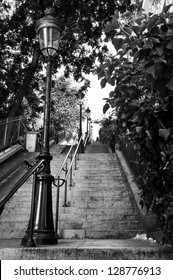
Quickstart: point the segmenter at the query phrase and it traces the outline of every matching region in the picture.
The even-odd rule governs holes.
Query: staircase
[[[59,235],[61,238],[72,239],[81,239],[85,238],[98,239],[124,239],[131,238],[142,232],[142,226],[139,220],[138,211],[135,204],[130,190],[126,184],[121,172],[118,162],[114,154],[102,153],[87,153],[80,155],[80,158],[77,169],[74,175],[74,183],[71,192],[71,196],[70,207],[65,208],[65,214],[61,214],[59,225],[60,230]]]
[[[59,240],[57,245],[49,246],[42,246],[34,248],[25,248],[21,246],[21,239],[24,235],[29,220],[30,212],[31,187],[32,183],[31,179],[26,182],[6,205],[4,210],[0,218],[0,259],[7,260],[31,259],[42,260],[155,260],[160,259],[171,260],[173,256],[171,248],[162,246],[156,243],[151,243],[147,240],[137,240],[132,238],[144,231],[140,221],[138,210],[129,187],[126,182],[118,162],[115,154],[109,154],[106,148],[102,149],[101,144],[97,143],[92,143],[87,149],[86,154],[80,154],[80,158],[78,162],[77,169],[74,173],[74,182],[72,188],[68,187],[68,207],[63,207],[64,201],[64,188],[60,189],[60,197],[59,226],[58,228]],[[51,163],[51,171],[52,175],[56,175],[65,155],[60,153],[55,145],[51,152],[53,159]],[[55,212],[56,191],[56,187],[52,188],[54,212]]]

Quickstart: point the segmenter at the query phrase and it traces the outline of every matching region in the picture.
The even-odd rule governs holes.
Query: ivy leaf
[[[137,133],[140,134],[141,134],[143,130],[143,126],[138,126],[135,128]]]
[[[156,78],[156,74],[155,76],[156,72],[156,68],[155,65],[153,65],[151,66],[146,69],[146,73],[150,74],[155,80]]]
[[[159,136],[163,138],[163,139],[167,141],[167,140],[171,133],[170,128],[166,128],[164,129],[159,129]]]
[[[111,76],[114,69],[114,65],[112,64],[110,64],[107,71],[106,76],[107,80],[109,80]]]
[[[163,48],[164,47],[156,47],[157,54],[160,56],[162,56],[164,51]]]
[[[140,27],[140,32],[144,31],[147,27],[147,23],[148,22],[144,21],[140,23],[142,24],[138,27]]]
[[[115,15],[116,16],[112,16],[112,21],[106,24],[104,31],[106,33],[108,33],[120,27],[119,26],[117,19],[117,16]]]
[[[155,15],[151,17],[148,22],[148,28],[152,28],[154,26],[158,19],[158,15]]]
[[[108,80],[108,83],[113,86],[115,85],[115,77],[112,77],[112,78]]]
[[[127,11],[123,13],[123,17],[128,17],[132,16],[132,13],[129,11]]]
[[[173,40],[170,40],[168,44],[166,46],[167,49],[169,49],[173,50]]]
[[[106,78],[103,78],[101,81],[101,88],[104,88],[107,82]]]
[[[170,81],[166,84],[166,87],[171,91],[173,91],[173,76]]]
[[[138,35],[140,32],[140,27],[138,26],[133,26],[132,28],[134,32]]]
[[[110,99],[111,98],[114,97],[115,92],[113,91],[112,90],[109,94]]]
[[[98,74],[98,79],[103,78],[101,77],[105,76],[105,73],[103,67]]]
[[[153,47],[153,42],[151,41],[147,41],[145,45],[143,47],[144,51],[146,49],[152,49]]]
[[[103,114],[105,114],[110,107],[110,106],[107,102],[103,107]]]
[[[132,29],[128,27],[124,27],[125,32],[129,34],[130,35],[131,35],[133,30]]]
[[[173,4],[170,4],[168,5],[163,8],[163,13],[167,13],[172,5]]]
[[[123,39],[121,38],[114,38],[113,40],[112,38],[112,43],[114,46],[116,50],[117,51],[122,48],[123,43]]]
[[[169,28],[166,34],[166,37],[172,37],[173,35],[173,30]]]

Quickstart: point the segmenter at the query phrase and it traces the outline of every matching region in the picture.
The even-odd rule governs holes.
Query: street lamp
[[[47,62],[46,85],[45,100],[44,113],[43,130],[44,128],[43,137],[43,144],[42,149],[40,154],[37,158],[37,160],[44,160],[45,164],[43,169],[36,176],[36,184],[34,204],[34,217],[33,222],[31,222],[31,217],[28,228],[25,235],[22,240],[22,244],[26,246],[42,245],[51,244],[58,244],[58,239],[57,235],[54,230],[53,218],[52,201],[52,183],[54,178],[51,174],[50,167],[50,162],[52,158],[49,151],[49,137],[50,115],[50,107],[51,85],[51,67],[52,59],[56,56],[59,45],[60,38],[62,33],[56,18],[54,17],[52,9],[48,8],[45,12],[45,17],[38,20],[36,26],[36,30],[39,36],[40,49],[42,53],[45,57]],[[32,223],[33,239],[30,238],[31,232],[31,223]]]
[[[89,106],[85,111],[87,114],[87,136],[88,134],[88,125],[91,109],[90,111]]]
[[[79,120],[80,118],[79,133],[78,139],[79,141],[82,136],[82,104],[83,104],[82,100],[84,97],[84,93],[81,91],[79,91],[77,95],[78,100],[79,98],[80,113]],[[83,139],[82,141],[81,139],[80,152],[80,153],[84,153]]]

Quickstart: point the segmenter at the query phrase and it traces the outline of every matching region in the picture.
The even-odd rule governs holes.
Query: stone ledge
[[[152,237],[156,239],[159,242],[161,242],[161,236],[160,232],[156,232],[157,223],[156,219],[156,215],[152,214],[147,214],[145,210],[141,208],[140,204],[140,200],[139,189],[136,183],[135,184],[134,176],[131,171],[123,154],[120,150],[116,150],[115,153],[122,168],[124,173],[127,180],[128,185],[129,185],[134,197],[138,210],[140,214],[141,219],[146,230],[148,237]],[[154,232],[154,236],[153,234]],[[158,235],[158,239],[157,237]]]

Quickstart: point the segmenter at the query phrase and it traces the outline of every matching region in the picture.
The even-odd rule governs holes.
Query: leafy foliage
[[[77,89],[73,87],[70,80],[67,80],[62,77],[58,78],[60,79],[54,81],[54,86],[52,92],[52,101],[51,108],[52,106],[51,119],[53,120],[57,127],[62,128],[62,127],[67,130],[73,131],[77,131],[79,127],[79,107],[77,98],[76,93],[77,95]]]
[[[1,110],[0,117],[11,117],[17,115],[23,114],[23,105],[22,101],[24,98],[28,100],[28,105],[31,104],[29,96],[31,95],[37,97],[35,90],[38,89],[40,81],[43,78],[40,71],[43,67],[40,58],[40,53],[35,28],[36,20],[44,16],[44,12],[47,7],[54,6],[55,13],[63,29],[63,34],[58,53],[57,58],[53,63],[53,71],[55,72],[63,65],[65,68],[65,78],[72,74],[76,80],[83,79],[83,73],[89,74],[92,70],[96,59],[102,62],[107,51],[107,47],[103,46],[101,38],[105,23],[105,18],[109,18],[113,9],[117,8],[125,12],[126,7],[131,8],[130,1],[116,1],[112,0],[100,1],[91,0],[87,1],[81,0],[66,0],[65,2],[61,0],[48,1],[40,0],[33,0],[29,1],[23,0],[15,0],[10,3],[6,0],[0,2],[0,39],[1,43],[0,56],[0,102]]]
[[[141,207],[145,206],[147,211],[151,211],[157,214],[159,222],[159,227],[163,232],[163,243],[173,242],[172,238],[173,226],[173,187],[172,183],[173,177],[173,138],[172,134],[173,128],[173,54],[173,13],[168,13],[169,7],[164,8],[163,13],[159,15],[150,14],[148,18],[145,16],[139,17],[139,13],[135,15],[126,14],[121,17],[117,12],[112,16],[112,21],[106,25],[107,40],[110,39],[114,45],[116,50],[116,55],[108,58],[103,64],[98,74],[103,87],[108,83],[115,86],[108,99],[104,108],[105,112],[109,106],[116,108],[117,122],[116,129],[120,136],[125,135],[131,142],[135,150],[137,150],[141,164],[145,167],[145,172],[138,177],[137,180],[140,190],[141,200]]]
[[[111,120],[113,119],[110,117],[108,118],[106,118],[101,121],[101,127],[99,131],[99,134],[100,142],[109,146],[110,148],[111,146],[112,151],[115,151],[116,137],[115,124],[115,120]]]

